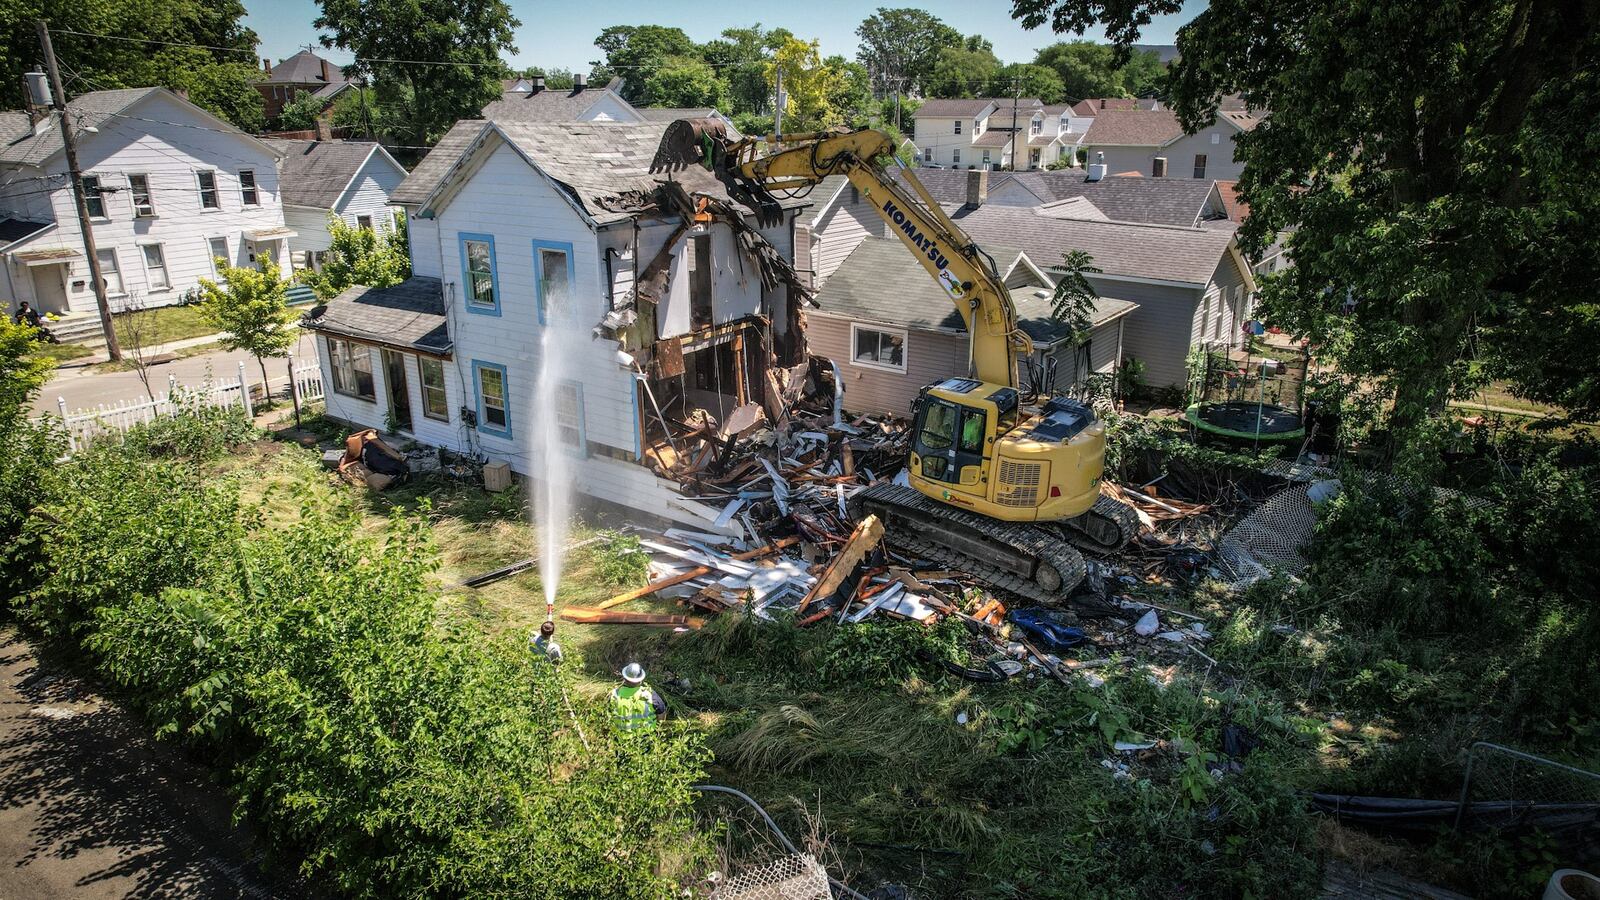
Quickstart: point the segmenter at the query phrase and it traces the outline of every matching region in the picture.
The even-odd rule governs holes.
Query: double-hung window
[[[543,325],[554,318],[571,314],[571,293],[574,267],[572,245],[567,243],[534,240],[533,244],[539,321]]]
[[[500,314],[498,283],[494,245],[492,236],[479,234],[461,234],[460,239],[464,303],[469,312],[496,315]]]
[[[370,231],[373,230],[373,220],[371,215],[357,215],[356,222],[358,228]]]
[[[210,170],[196,171],[197,184],[201,210],[211,210],[220,209],[220,200],[218,192],[215,172]]]
[[[97,249],[96,255],[100,270],[100,276],[108,296],[121,296],[125,294],[125,284],[120,269],[119,258],[114,248]]]
[[[478,416],[477,427],[479,431],[507,438],[511,438],[512,430],[509,415],[509,387],[505,366],[473,360],[472,366],[477,394]]]
[[[214,275],[221,278],[222,268],[232,265],[227,238],[223,236],[209,237],[207,241],[208,254]]]
[[[422,410],[425,417],[441,421],[449,421],[449,410],[443,363],[438,359],[419,356],[418,361],[421,383]]]
[[[351,342],[329,337],[327,341],[334,389],[336,393],[371,401],[375,399],[375,392],[371,351],[368,347]]]
[[[581,386],[572,382],[563,382],[556,385],[555,422],[558,440],[562,446],[576,453],[583,453],[587,447],[584,432],[583,409]]]
[[[170,289],[171,285],[164,253],[163,244],[145,244],[141,246],[148,290],[155,291]]]
[[[852,336],[853,352],[851,361],[853,365],[906,372],[905,346],[906,336],[904,331],[893,329],[881,329],[859,324],[852,324]]]
[[[1204,179],[1207,165],[1207,154],[1196,154],[1194,158],[1193,175],[1194,179]]]
[[[962,133],[962,120],[958,119],[954,121],[954,129],[953,133],[958,135]]]
[[[134,214],[138,218],[151,218],[155,216],[155,210],[148,176],[144,174],[129,174],[128,179]]]
[[[924,149],[923,154],[923,159],[925,163],[933,163],[933,147],[929,147]]]
[[[249,169],[238,172],[241,201],[244,206],[256,206],[260,204],[259,192],[254,171]]]
[[[101,181],[98,175],[84,175],[81,180],[82,188],[88,213],[91,218],[100,219],[107,218],[107,211],[104,196],[101,192]]]
[[[952,164],[959,165],[961,161],[961,153],[959,149],[952,149]]]

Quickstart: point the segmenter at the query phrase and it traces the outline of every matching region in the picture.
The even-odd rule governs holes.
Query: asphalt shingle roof
[[[1110,219],[1119,221],[1186,226],[1194,225],[1206,208],[1213,182],[1193,179],[1159,179],[1125,176],[1110,176],[1098,182],[1086,181],[1082,170],[1054,171],[989,172],[990,196],[994,197],[1001,186],[1014,179],[1044,203],[1080,197],[1090,201]],[[965,203],[968,171],[952,169],[916,169],[916,175],[937,201],[944,205]],[[1022,195],[1004,200],[1004,204],[1016,206]]]
[[[324,84],[341,84],[347,81],[342,72],[342,67],[330,62],[327,69],[332,78],[323,78],[323,58],[308,50],[302,50],[286,59],[280,61],[263,83]]]
[[[870,237],[864,239],[830,277],[816,296],[821,314],[841,316],[912,329],[964,332],[965,327],[952,301],[898,240]],[[1051,298],[1036,296],[1041,287],[1029,286],[1013,289],[1011,293],[1017,312],[1019,325],[1036,343],[1047,344],[1064,338],[1069,330],[1065,325],[1051,318]],[[1127,301],[1106,299],[1097,303],[1093,321],[1098,325],[1137,307]],[[998,263],[1005,265],[997,249],[990,251]]]
[[[28,127],[26,113],[5,113],[5,125],[0,125],[0,136],[10,137],[0,149],[0,162],[38,166],[62,150],[60,130],[53,111],[47,127],[36,133]],[[68,101],[71,120],[79,131],[92,127],[98,128],[112,117],[153,93],[164,89],[155,87],[88,92]],[[17,116],[21,117],[22,131],[17,132]]]
[[[711,116],[717,111],[712,107],[700,108],[681,108],[648,107],[635,109],[648,120],[659,122],[670,122],[682,118],[705,118]]]
[[[342,195],[344,190],[376,148],[376,144],[369,142],[282,140],[272,139],[268,142],[286,152],[278,164],[280,191],[282,203],[295,206],[332,209]]]
[[[947,118],[969,116],[976,116],[991,104],[1008,109],[1013,105],[1013,98],[982,98],[932,99],[926,100],[916,109],[915,117]],[[1017,102],[1018,108],[1030,114],[1034,108],[1043,108],[1043,102],[1036,98],[1021,98]]]
[[[1114,109],[1106,108],[1097,112],[1084,140],[1086,145],[1129,146],[1159,146],[1181,136],[1184,131],[1171,110],[1129,109]]]
[[[1011,142],[1013,135],[1008,129],[991,128],[972,141],[972,146],[982,148],[996,148],[1003,147]]]
[[[386,289],[354,285],[324,305],[308,312],[305,324],[312,329],[380,344],[439,355],[449,354],[452,345],[448,330],[442,283],[438,278],[415,276]]]
[[[505,92],[500,99],[491,102],[482,109],[482,118],[492,121],[510,123],[534,123],[575,122],[596,103],[608,95],[627,106],[619,96],[602,87],[593,87],[582,90],[568,89],[548,89],[537,92]]]
[[[38,222],[22,219],[8,218],[0,221],[0,246],[7,245],[23,239],[53,224],[48,222]]]
[[[843,175],[834,175],[825,178],[810,190],[805,199],[811,203],[810,207],[801,211],[796,220],[796,225],[811,226],[826,205],[842,190],[848,186],[848,177]]]
[[[444,179],[450,168],[481,133],[486,124],[483,120],[459,120],[451,128],[420,161],[391,195],[391,200],[400,204],[419,204],[425,201]]]
[[[949,208],[950,216],[980,245],[991,243],[1018,247],[1044,269],[1056,267],[1068,250],[1084,250],[1092,256],[1092,264],[1107,275],[1201,285],[1208,283],[1234,238],[1233,229],[1214,229],[1047,217],[1029,209],[988,204],[975,209]]]

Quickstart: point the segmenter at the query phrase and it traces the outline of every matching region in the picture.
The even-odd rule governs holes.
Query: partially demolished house
[[[801,309],[805,294],[792,267],[794,217],[807,201],[788,201],[756,214],[730,200],[722,185],[700,168],[658,175],[650,170],[665,124],[465,122],[459,122],[391,197],[409,216],[413,278],[389,289],[354,288],[315,311],[307,324],[318,332],[329,415],[365,426],[394,428],[418,441],[534,474],[540,438],[552,428],[577,463],[571,467],[577,488],[588,495],[702,527],[711,527],[719,511],[684,496],[675,481],[657,475],[678,468],[686,432],[724,433],[781,413],[793,368],[805,364]],[[536,420],[534,394],[548,340],[558,342],[562,365],[553,420]]]

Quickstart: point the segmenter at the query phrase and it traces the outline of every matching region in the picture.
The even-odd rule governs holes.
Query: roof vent
[[[583,73],[577,73],[573,75],[574,86],[574,91],[584,91],[587,87],[587,75]]]
[[[31,106],[46,107],[52,104],[51,92],[45,73],[40,71],[31,71],[24,74],[27,91],[27,96]]]
[[[1098,182],[1107,176],[1107,166],[1104,159],[1104,151],[1097,151],[1095,155],[1095,162],[1089,166],[1086,181],[1091,182]]]

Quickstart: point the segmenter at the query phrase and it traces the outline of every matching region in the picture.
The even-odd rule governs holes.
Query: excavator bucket
[[[713,171],[723,155],[729,139],[724,123],[715,118],[689,118],[675,120],[666,128],[650,168],[652,173],[677,171],[695,165],[701,165]]]

